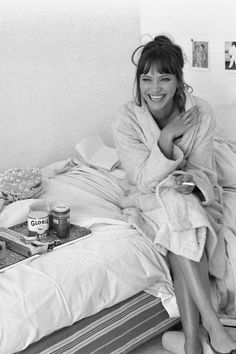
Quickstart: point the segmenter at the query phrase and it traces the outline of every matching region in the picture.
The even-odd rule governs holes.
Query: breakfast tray
[[[53,229],[49,229],[49,233],[47,237],[43,239],[40,239],[40,242],[52,244],[62,244],[81,238],[81,237],[89,235],[91,232],[91,230],[87,228],[72,224],[70,224],[70,228],[68,237],[62,238],[58,238],[54,233]],[[0,259],[0,269],[2,269],[23,260],[29,257],[27,257],[17,252],[12,250],[7,247],[6,250],[6,257],[2,259]],[[21,223],[9,228],[11,230],[13,230],[22,235],[27,236],[28,236],[28,227],[27,222],[23,222],[25,223]]]

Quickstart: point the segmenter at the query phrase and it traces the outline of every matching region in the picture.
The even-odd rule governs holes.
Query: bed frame
[[[123,354],[129,352],[155,336],[180,323],[179,317],[170,318],[163,306],[160,299],[143,291],[126,300],[109,308],[105,309],[94,315],[83,319],[75,323],[71,326],[63,328],[43,338],[37,342],[32,344],[26,349],[15,354],[67,354],[71,353],[88,354]]]

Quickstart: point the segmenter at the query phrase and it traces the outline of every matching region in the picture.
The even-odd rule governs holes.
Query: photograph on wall
[[[236,41],[230,41],[232,42],[227,41],[226,43],[225,41],[225,69],[228,70],[236,70]]]
[[[200,70],[208,70],[209,68],[209,46],[207,41],[199,41],[191,40],[192,42],[192,68]]]

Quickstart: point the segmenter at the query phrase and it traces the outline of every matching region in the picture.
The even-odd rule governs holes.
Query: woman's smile
[[[151,100],[155,102],[158,102],[162,100],[165,96],[165,94],[154,95],[150,94],[148,95]]]

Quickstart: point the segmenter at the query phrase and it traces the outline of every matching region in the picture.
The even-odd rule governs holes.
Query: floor
[[[161,343],[162,334],[158,336],[145,343],[141,346],[133,350],[130,354],[173,354],[173,352],[168,351],[164,349]],[[236,340],[236,328],[227,327],[233,338]],[[209,353],[209,351],[207,349],[205,352]]]

